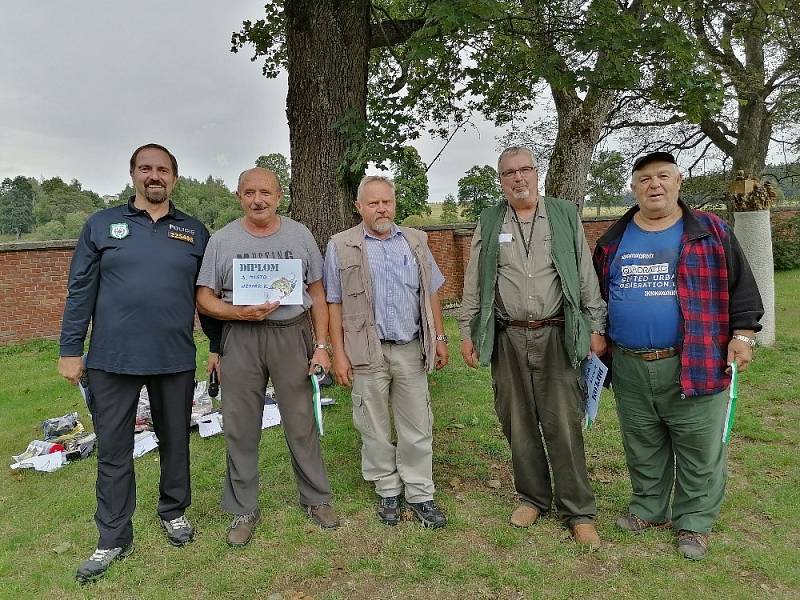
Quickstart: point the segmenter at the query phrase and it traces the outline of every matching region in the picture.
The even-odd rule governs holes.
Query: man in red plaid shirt
[[[698,561],[706,556],[710,530],[720,511],[725,489],[727,449],[722,440],[730,380],[730,363],[735,361],[740,372],[749,366],[763,308],[753,274],[729,226],[717,216],[690,208],[679,199],[682,178],[673,155],[656,151],[638,159],[634,164],[631,187],[637,204],[615,223],[598,242],[593,257],[603,297],[608,302],[608,330],[613,356],[613,386],[633,492],[628,514],[617,521],[619,527],[637,534],[649,528],[672,527],[677,531],[678,549],[684,557]]]

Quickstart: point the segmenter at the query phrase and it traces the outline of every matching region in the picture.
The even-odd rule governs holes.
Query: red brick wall
[[[59,334],[69,266],[74,245],[72,241],[40,242],[0,244],[0,340],[0,345],[35,338],[57,338]],[[469,256],[474,223],[423,227],[428,234],[431,251],[446,279],[439,296],[445,304],[459,301],[463,285],[463,275]],[[613,219],[590,219],[583,222],[589,246],[593,249],[597,240],[615,220]],[[797,214],[798,210],[773,211],[772,219],[785,219]]]
[[[69,266],[74,246],[74,241],[0,244],[0,331],[0,344],[35,338],[57,338],[60,328]]]

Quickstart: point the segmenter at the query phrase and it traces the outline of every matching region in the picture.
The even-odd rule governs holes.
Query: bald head
[[[242,185],[244,181],[253,176],[259,177],[267,177],[274,181],[274,182],[277,187],[277,191],[282,192],[282,188],[279,180],[276,174],[271,170],[260,167],[255,167],[242,171],[239,176],[237,184],[237,192],[241,193],[242,189]]]

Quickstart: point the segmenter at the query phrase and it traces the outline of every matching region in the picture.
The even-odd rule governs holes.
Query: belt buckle
[[[655,356],[655,360],[659,360],[660,359],[659,354],[660,351],[659,350],[655,350],[654,352]]]
[[[526,322],[526,328],[531,329],[536,329],[537,327],[537,321],[529,320],[527,321]]]

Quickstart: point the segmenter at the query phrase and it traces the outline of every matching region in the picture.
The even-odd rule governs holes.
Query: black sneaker
[[[401,499],[399,495],[398,496],[384,497],[380,497],[378,503],[377,514],[380,520],[385,524],[393,526],[398,524],[400,521],[401,510],[400,509]]]
[[[416,503],[407,502],[414,514],[422,523],[425,528],[440,528],[445,526],[447,522],[445,515],[438,509],[433,500]]]
[[[180,547],[192,541],[194,537],[194,528],[185,516],[185,514],[171,520],[160,520],[162,526],[165,530],[170,543],[174,546]]]
[[[91,556],[85,561],[80,564],[76,573],[76,579],[79,583],[84,584],[94,581],[104,575],[111,563],[115,560],[120,560],[130,555],[134,551],[133,541],[126,545],[126,546],[108,549],[103,549],[97,548]]]

